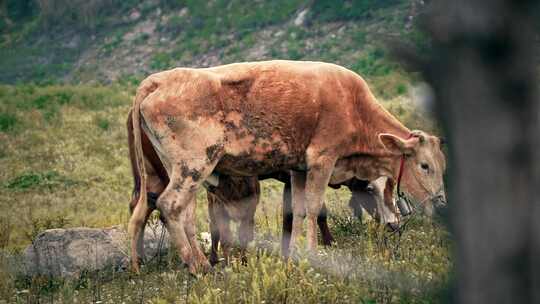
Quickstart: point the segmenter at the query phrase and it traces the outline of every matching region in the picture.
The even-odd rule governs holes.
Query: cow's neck
[[[401,156],[392,154],[384,148],[379,139],[379,134],[384,133],[389,133],[406,140],[412,132],[407,128],[396,118],[391,114],[380,104],[375,99],[370,93],[368,98],[359,112],[359,131],[363,133],[358,137],[358,141],[356,145],[357,150],[356,153],[361,156],[362,163],[369,163],[368,167],[361,165],[366,171],[366,175],[371,177],[378,176],[387,176],[394,179],[398,173]]]
[[[376,157],[387,156],[391,156],[387,150],[381,144],[378,137],[380,133],[389,133],[404,139],[407,139],[412,132],[407,128],[396,118],[390,113],[380,104],[375,99],[370,93],[365,101],[359,109],[358,114],[357,124],[358,131],[362,133],[357,138],[356,148],[358,154],[371,155]]]

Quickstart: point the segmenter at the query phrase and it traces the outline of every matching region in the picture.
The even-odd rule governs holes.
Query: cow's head
[[[443,176],[446,166],[446,162],[445,157],[441,149],[442,141],[437,137],[426,133],[422,131],[413,131],[411,137],[407,139],[403,139],[394,135],[385,133],[379,135],[379,138],[384,147],[393,154],[404,156],[404,163],[402,183],[403,190],[413,197],[429,213],[434,207],[444,207],[446,204],[446,199],[444,187]]]

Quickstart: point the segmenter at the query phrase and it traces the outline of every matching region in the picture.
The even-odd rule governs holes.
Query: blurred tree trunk
[[[436,110],[450,141],[449,196],[451,227],[456,239],[456,291],[454,301],[461,303],[540,303],[540,109],[537,93],[540,84],[536,78],[538,63],[536,56],[535,31],[540,9],[536,1],[494,0],[458,0],[454,1],[433,1],[428,12],[425,25],[431,36],[434,50],[423,66],[426,77],[433,87],[437,97]]]

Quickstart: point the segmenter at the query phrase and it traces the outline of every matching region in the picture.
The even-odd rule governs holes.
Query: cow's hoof
[[[210,265],[213,266],[217,265],[220,261],[218,257],[215,255],[211,255],[209,259]]]
[[[397,223],[391,222],[393,223],[387,223],[386,227],[387,231],[391,232],[395,232],[399,231],[400,227],[400,224],[396,222]]]
[[[197,262],[194,268],[195,268],[197,273],[201,274],[205,274],[209,272],[212,268],[212,267],[208,260],[205,257],[204,259],[200,258]]]

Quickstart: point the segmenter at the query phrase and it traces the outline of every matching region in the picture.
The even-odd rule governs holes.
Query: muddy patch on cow
[[[191,177],[194,182],[197,182],[201,177],[201,173],[196,169],[190,169],[185,162],[182,162],[180,165],[181,175],[184,179],[188,177]]]
[[[206,154],[209,161],[210,162],[214,162],[219,155],[220,152],[223,147],[223,145],[219,144],[214,144],[206,148]]]

